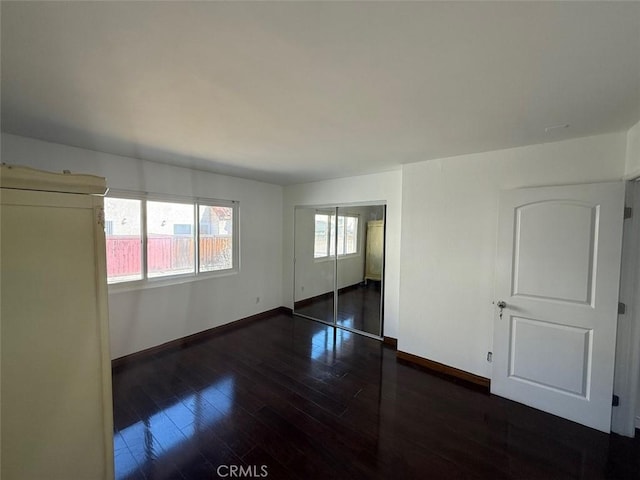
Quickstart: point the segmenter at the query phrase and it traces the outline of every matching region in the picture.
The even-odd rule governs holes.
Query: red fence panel
[[[106,243],[107,271],[108,277],[112,277],[141,274],[141,245],[140,238],[136,236],[106,236]]]
[[[193,238],[189,237],[158,236],[148,237],[147,247],[148,249],[147,258],[149,272],[167,272],[179,270],[188,270],[193,268],[194,262],[194,245]]]
[[[182,271],[192,269],[194,264],[194,239],[190,237],[160,236],[150,236],[147,241],[147,267],[149,272],[161,272]],[[107,269],[108,277],[139,275],[142,267],[141,246],[140,238],[136,236],[106,236]],[[200,262],[204,271],[228,268],[232,266],[232,254],[233,242],[231,236],[202,236],[199,243],[200,255]]]

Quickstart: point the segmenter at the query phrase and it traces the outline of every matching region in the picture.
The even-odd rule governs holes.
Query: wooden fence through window
[[[194,239],[190,237],[168,236],[149,236],[147,243],[147,264],[149,272],[163,272],[182,271],[192,269],[194,264]],[[140,237],[134,236],[106,236],[107,273],[109,277],[140,275],[142,262]],[[232,267],[232,248],[233,244],[231,236],[201,236],[199,244],[201,270],[218,270]]]

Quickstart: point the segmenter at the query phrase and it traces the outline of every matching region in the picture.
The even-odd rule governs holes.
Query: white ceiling
[[[1,2],[2,131],[102,151],[285,184],[387,170],[404,163],[624,130],[640,120],[640,3],[636,2],[255,2]],[[567,123],[571,126],[545,133],[545,127]]]

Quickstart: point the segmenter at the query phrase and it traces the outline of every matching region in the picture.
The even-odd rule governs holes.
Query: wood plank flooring
[[[607,435],[430,374],[395,360],[395,352],[377,341],[298,317],[278,315],[173,352],[161,353],[113,371],[116,478],[121,479],[209,479],[234,478],[313,479],[559,479],[640,478],[640,440]]]
[[[381,282],[370,280],[367,284],[361,283],[340,290],[338,294],[337,323],[342,326],[366,332],[377,336],[381,335],[381,297],[382,291]],[[295,307],[295,312],[302,315],[327,322],[332,324],[334,315],[334,298],[332,293],[298,302]]]

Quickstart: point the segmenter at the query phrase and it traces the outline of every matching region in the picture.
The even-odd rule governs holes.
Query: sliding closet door
[[[295,255],[294,264],[294,312],[299,315],[333,324],[335,323],[335,299],[334,295],[336,274],[335,266],[336,208],[295,207],[294,229],[295,233],[294,246]]]
[[[382,304],[384,252],[384,225],[385,205],[369,205],[367,206],[354,206],[338,207],[336,219],[337,308],[336,323],[342,327],[359,331],[376,336],[382,336]]]

